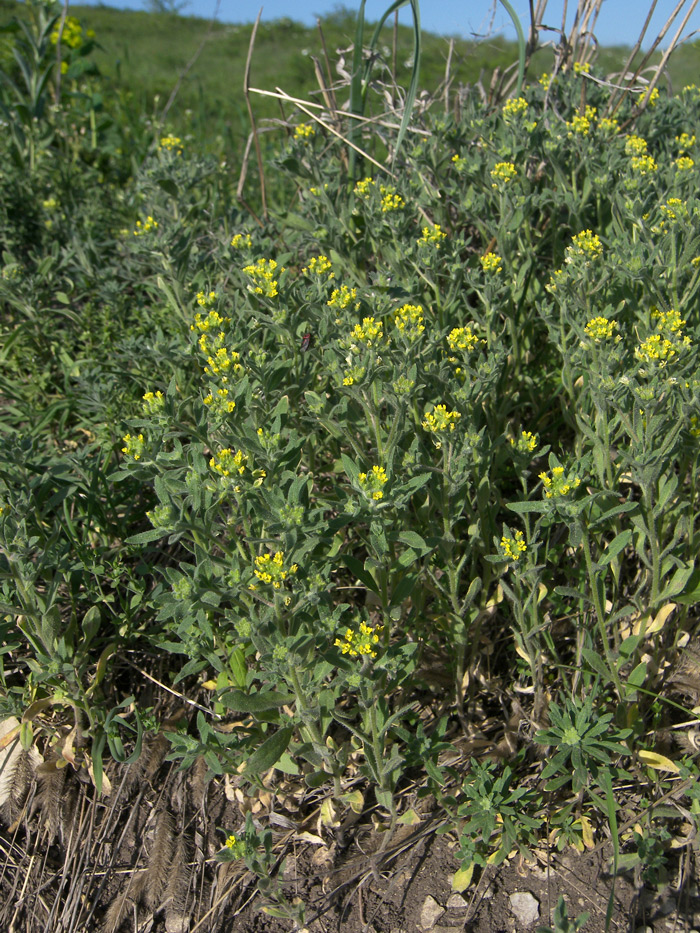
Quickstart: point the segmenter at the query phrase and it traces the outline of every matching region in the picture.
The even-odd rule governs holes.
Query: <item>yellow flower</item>
[[[134,236],[140,236],[145,235],[155,230],[158,226],[158,222],[153,217],[149,215],[145,222],[137,221],[136,224],[136,228],[134,231]]]
[[[516,531],[514,537],[504,535],[500,543],[503,554],[508,561],[518,561],[522,554],[526,552],[527,546],[524,541],[524,536],[522,531]]]
[[[425,419],[422,423],[422,427],[431,433],[454,432],[457,421],[461,418],[461,413],[457,411],[448,411],[446,405],[434,405],[432,411],[425,411]]]
[[[359,182],[358,181],[354,189],[354,194],[359,197],[366,199],[370,197],[372,191],[375,186],[374,179],[367,177]]]
[[[384,468],[378,466],[374,466],[369,474],[364,472],[359,474],[358,478],[360,486],[363,492],[374,501],[378,501],[382,499],[384,494],[382,487],[389,481]]]
[[[455,328],[451,331],[447,338],[450,348],[453,352],[458,350],[463,351],[465,350],[470,352],[476,348],[481,341],[474,334],[469,326]]]
[[[357,289],[349,287],[343,284],[339,289],[334,289],[332,293],[329,301],[327,301],[327,306],[337,309],[344,309],[353,304],[355,309],[359,308],[359,303],[357,300]]]
[[[681,156],[673,163],[676,167],[678,171],[687,171],[691,170],[694,166],[694,161],[692,158],[685,156]]]
[[[441,241],[445,239],[446,235],[441,229],[440,225],[433,225],[432,227],[428,226],[422,228],[422,237],[417,241],[418,247],[426,247],[431,246],[439,250],[441,245]]]
[[[589,321],[585,326],[585,334],[597,343],[599,343],[612,337],[614,332],[618,325],[617,320],[610,320],[602,316],[597,316]]]
[[[379,633],[383,630],[383,626],[371,626],[362,621],[358,630],[346,628],[343,638],[336,638],[334,644],[341,649],[342,654],[352,657],[365,656],[374,658],[378,655],[375,647],[379,642]]]
[[[502,109],[502,114],[506,123],[508,123],[524,115],[528,109],[528,102],[522,97],[512,98],[506,101]]]
[[[140,434],[136,437],[128,434],[123,437],[123,441],[125,445],[122,449],[122,451],[126,456],[130,456],[137,462],[142,456],[144,444],[144,435]]]
[[[572,236],[572,243],[567,247],[566,252],[565,263],[572,263],[576,257],[583,257],[587,260],[585,265],[588,265],[590,260],[598,258],[602,255],[603,249],[599,236],[590,230],[586,230]]]
[[[250,234],[245,234],[239,233],[234,235],[231,241],[231,246],[235,249],[242,249],[246,248],[248,249],[252,248],[252,239]]]
[[[484,272],[496,274],[502,272],[502,260],[500,256],[494,253],[487,253],[487,254],[479,258]]]
[[[294,140],[303,140],[305,141],[311,138],[315,135],[315,128],[313,124],[303,123],[295,127],[294,136]]]
[[[539,477],[543,484],[544,488],[544,494],[546,498],[565,497],[571,491],[579,486],[581,481],[578,477],[566,477],[564,467],[558,466],[553,468],[550,475],[545,472],[540,473]]]
[[[278,283],[274,278],[275,271],[277,267],[276,261],[272,259],[259,258],[254,265],[253,263],[243,268],[243,273],[250,277],[253,284],[248,286],[249,291],[270,298],[275,298],[278,294]]]
[[[517,171],[515,165],[511,162],[498,162],[490,172],[493,181],[492,188],[498,188],[499,184],[506,185],[517,176]]]
[[[423,311],[422,307],[417,305],[405,304],[396,312],[394,320],[396,326],[399,331],[410,340],[415,340],[424,332],[425,328],[423,322]]]
[[[640,137],[635,135],[629,135],[626,137],[625,148],[625,153],[628,155],[640,156],[647,153],[647,141]]]
[[[351,338],[359,341],[369,347],[383,338],[382,322],[375,321],[375,317],[365,317],[361,325],[357,324],[351,332]]]
[[[522,431],[520,436],[517,440],[510,436],[508,439],[511,445],[516,449],[518,453],[533,453],[536,449],[539,442],[538,435],[528,431]]]
[[[159,148],[162,150],[173,151],[178,155],[182,154],[183,151],[181,139],[179,137],[168,135],[160,139],[160,144]]]
[[[226,448],[219,451],[219,453],[211,458],[209,464],[211,469],[223,477],[228,478],[232,473],[237,472],[240,476],[244,473],[248,461],[248,457],[240,451],[234,453],[230,448]]]
[[[262,583],[267,585],[271,584],[276,589],[280,589],[282,585],[290,574],[296,574],[298,570],[298,564],[292,564],[287,571],[284,566],[284,552],[278,550],[274,555],[268,554],[270,553],[255,557],[255,565],[254,574]]]
[[[382,196],[381,205],[381,209],[383,213],[396,211],[404,208],[405,204],[403,199],[400,195],[396,194],[393,188],[382,185],[380,187],[380,192]]]
[[[574,134],[579,135],[588,136],[591,125],[595,118],[597,112],[596,108],[589,105],[585,107],[585,114],[576,114],[568,124],[569,130],[568,137],[571,138]]]
[[[165,401],[162,391],[157,391],[156,393],[148,392],[143,395],[143,409],[145,414],[156,414],[164,409]]]
[[[332,270],[332,264],[326,256],[322,255],[317,257],[313,257],[309,262],[308,267],[302,268],[302,274],[311,276],[314,275],[319,277],[326,276],[330,279],[334,278],[334,274]]]

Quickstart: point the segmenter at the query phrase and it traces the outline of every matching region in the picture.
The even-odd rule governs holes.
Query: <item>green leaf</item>
[[[517,514],[538,513],[545,513],[551,510],[551,504],[541,501],[521,501],[523,502],[508,503],[507,508]]]
[[[293,702],[295,698],[292,694],[284,694],[274,691],[270,691],[248,694],[239,690],[235,690],[221,694],[219,701],[227,708],[237,712],[244,712],[255,713],[276,709]]]
[[[398,536],[398,541],[417,551],[422,555],[428,553],[432,550],[431,546],[418,534],[412,531],[403,531]]]
[[[243,775],[247,777],[267,771],[275,765],[286,751],[294,731],[294,727],[290,725],[280,729],[264,741],[260,747],[247,759]]]
[[[628,546],[632,538],[632,529],[627,529],[615,537],[599,558],[599,564],[604,567],[611,562],[618,554]]]

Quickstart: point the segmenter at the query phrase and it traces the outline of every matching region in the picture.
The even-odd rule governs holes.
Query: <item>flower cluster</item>
[[[365,317],[361,324],[356,324],[351,333],[351,339],[356,340],[370,347],[376,342],[382,339],[383,335],[382,324],[373,317]]]
[[[216,414],[229,414],[235,410],[235,401],[229,398],[229,389],[225,387],[217,389],[215,393],[211,391],[203,398],[203,404],[209,407],[212,412]]]
[[[230,834],[226,840],[224,848],[230,851],[232,858],[237,859],[242,858],[246,855],[247,849],[245,841],[236,837],[235,834]]]
[[[423,312],[423,308],[418,305],[406,304],[397,310],[394,320],[397,329],[406,337],[412,341],[418,338],[425,331]]]
[[[60,28],[60,24],[55,27],[50,35],[50,39],[53,45],[57,45],[60,37],[61,43],[71,49],[78,49],[84,44],[83,29],[78,19],[72,16],[67,16],[64,21],[62,32]],[[85,34],[85,38],[91,39],[95,37],[95,33],[92,29],[88,29]]]
[[[588,229],[572,236],[572,243],[567,247],[566,252],[565,263],[573,263],[578,258],[583,258],[587,267],[591,260],[599,258],[603,252],[602,244],[598,235]]]
[[[263,295],[269,298],[275,298],[278,294],[278,282],[274,278],[277,267],[276,261],[272,259],[259,258],[255,264],[246,265],[243,269],[243,273],[250,277],[253,284],[248,286],[248,290],[255,294]]]
[[[153,217],[149,215],[144,222],[138,221],[136,223],[136,228],[133,232],[134,236],[140,236],[145,235],[155,230],[158,226],[158,222]]]
[[[484,272],[494,274],[500,273],[502,270],[502,258],[494,253],[490,252],[479,258]]]
[[[358,181],[354,189],[354,194],[359,197],[367,199],[371,196],[371,193],[375,186],[374,180],[370,177],[367,177],[359,181]]]
[[[586,335],[596,343],[600,343],[611,338],[618,326],[618,321],[608,319],[603,316],[598,316],[588,321],[584,328]],[[616,341],[622,339],[617,334]]]
[[[448,411],[446,405],[442,404],[440,405],[434,405],[432,411],[425,411],[425,419],[422,423],[422,427],[429,432],[434,433],[451,432],[455,430],[456,423],[461,417],[461,413],[457,411]]]
[[[349,287],[343,284],[338,289],[334,289],[329,300],[327,302],[327,306],[336,309],[346,309],[352,304],[356,310],[359,306],[357,299],[357,289]]]
[[[625,154],[632,156],[641,156],[647,154],[648,144],[644,138],[634,135],[627,135],[625,143]]]
[[[518,453],[525,454],[533,453],[536,449],[539,442],[538,435],[528,431],[522,431],[520,437],[516,439],[512,437],[507,438]]]
[[[383,486],[389,481],[384,468],[375,465],[369,473],[361,472],[358,477],[359,483],[362,490],[368,497],[375,501],[380,501],[383,497]]]
[[[519,97],[517,98],[512,98],[506,101],[502,109],[502,114],[505,121],[507,123],[524,115],[528,109],[528,103],[524,98]]]
[[[435,224],[431,226],[422,227],[422,237],[418,239],[417,243],[419,247],[433,247],[439,251],[441,243],[447,236],[441,229],[440,225]]]
[[[295,128],[294,135],[294,140],[307,140],[311,138],[315,135],[315,128],[313,124],[306,123],[302,123]]]
[[[569,130],[568,137],[571,138],[575,135],[588,136],[591,126],[596,117],[597,109],[594,107],[587,105],[583,114],[575,114],[571,121],[567,121],[567,126]]]
[[[163,410],[165,403],[165,399],[162,392],[159,390],[154,393],[152,392],[148,392],[143,395],[143,410],[146,415],[155,415]]]
[[[181,138],[171,135],[160,138],[160,150],[164,150],[169,152],[173,152],[177,155],[181,155],[183,151]]]
[[[656,172],[658,170],[658,166],[653,157],[647,154],[645,155],[632,157],[630,161],[630,165],[633,171],[642,176]]]
[[[379,634],[383,629],[383,625],[371,626],[364,622],[361,622],[358,630],[346,628],[343,638],[337,638],[333,644],[341,649],[342,654],[352,657],[367,656],[374,658],[378,655],[375,647],[379,642]]]
[[[343,381],[343,386],[351,386],[363,379],[366,371],[366,367],[359,365],[349,367],[344,374]]]
[[[250,234],[237,233],[232,238],[230,246],[236,249],[248,249],[252,248],[252,239]]]
[[[695,164],[693,159],[687,156],[682,156],[677,159],[674,164],[679,172],[689,171],[693,168]]]
[[[474,350],[481,341],[472,331],[469,326],[455,328],[448,334],[447,339],[450,348],[453,352],[458,351],[465,351],[470,352]]]
[[[308,267],[302,268],[302,274],[311,276],[312,275],[319,277],[325,276],[329,279],[335,278],[332,269],[332,265],[329,259],[324,255],[316,257],[313,257],[309,262]]]
[[[243,474],[246,468],[248,457],[239,450],[235,452],[229,448],[225,448],[210,459],[209,465],[212,470],[227,479],[233,473]]]
[[[211,291],[208,293],[201,291],[196,294],[196,301],[199,306],[206,309],[212,308],[216,301],[218,296],[216,291]]]
[[[551,470],[551,475],[546,472],[539,473],[539,477],[543,484],[544,488],[544,494],[546,498],[564,497],[580,485],[581,481],[578,477],[567,476],[563,466],[556,466]]]
[[[665,312],[654,309],[650,316],[657,321],[657,330],[661,332],[666,331],[679,335],[682,327],[686,324],[686,320],[682,319],[679,312],[675,309],[671,309]]]
[[[498,162],[491,171],[490,175],[493,180],[492,187],[495,188],[506,185],[514,179],[517,175],[517,171],[515,165],[511,162]]]
[[[405,203],[403,199],[400,195],[396,194],[394,189],[388,186],[380,185],[381,201],[381,209],[383,213],[391,212],[403,209],[405,207]]]
[[[292,564],[287,570],[284,565],[284,552],[278,551],[273,555],[268,553],[255,558],[255,567],[254,572],[256,577],[264,584],[271,585],[276,589],[280,589],[282,585],[290,574],[296,574],[298,570],[298,564]]]
[[[135,437],[127,433],[123,438],[123,441],[125,445],[122,449],[122,452],[128,457],[132,457],[136,462],[140,459],[142,455],[145,441],[142,433]]]
[[[523,553],[527,551],[527,546],[524,541],[524,536],[522,531],[516,531],[513,537],[505,535],[501,538],[500,544],[503,555],[508,561],[518,561]]]
[[[656,364],[663,368],[669,360],[676,356],[679,348],[676,342],[668,339],[660,334],[652,334],[635,349],[635,355],[641,362],[649,364]],[[690,342],[690,338],[686,337],[683,340],[683,346],[689,346]]]
[[[679,155],[682,155],[695,146],[696,142],[696,136],[693,134],[692,136],[685,132],[683,132],[678,136],[676,136],[675,140],[678,144],[679,150]]]

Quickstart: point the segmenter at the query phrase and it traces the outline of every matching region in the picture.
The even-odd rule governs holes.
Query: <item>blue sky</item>
[[[515,35],[504,7],[497,1],[495,13],[493,0],[424,0],[421,4],[421,20],[424,28],[437,34],[468,36],[474,33],[500,32],[511,38]],[[218,17],[222,22],[237,23],[253,21],[262,5],[263,20],[288,17],[310,25],[314,24],[317,16],[333,10],[338,4],[332,0],[266,0],[262,2],[247,0],[221,0]],[[604,0],[595,33],[602,44],[631,44],[637,39],[652,0]],[[654,38],[676,5],[677,0],[659,0],[647,36]],[[216,0],[188,0],[183,13],[208,18],[214,13]],[[548,25],[560,26],[564,0],[549,0],[545,21]],[[377,20],[389,5],[389,0],[367,0],[366,17]],[[511,0],[525,27],[529,20],[529,5],[527,0]],[[144,9],[145,0],[109,0],[108,5],[133,9]],[[700,29],[700,9],[695,9],[684,34]],[[410,22],[410,14],[405,7],[400,14],[401,21]],[[577,0],[569,0],[570,22]],[[354,11],[360,4],[356,1],[344,4]],[[675,24],[680,25],[683,15],[682,11]],[[686,0],[685,10],[691,6],[690,0]],[[700,31],[694,38],[700,40]]]

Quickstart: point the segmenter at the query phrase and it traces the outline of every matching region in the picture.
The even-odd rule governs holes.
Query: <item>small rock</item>
[[[529,892],[517,892],[509,896],[509,899],[512,911],[521,926],[526,927],[531,925],[537,921],[539,917],[539,903],[535,897]]]
[[[482,899],[492,899],[495,894],[495,888],[494,883],[490,882],[485,889],[482,895]]]
[[[468,904],[464,897],[458,893],[452,893],[447,902],[447,908],[453,910],[463,910],[468,908]]]
[[[421,911],[420,924],[424,930],[428,930],[432,929],[445,912],[444,908],[430,895],[424,901]]]
[[[646,925],[648,926],[641,926],[636,928],[635,933],[654,933],[654,930],[652,926]]]

